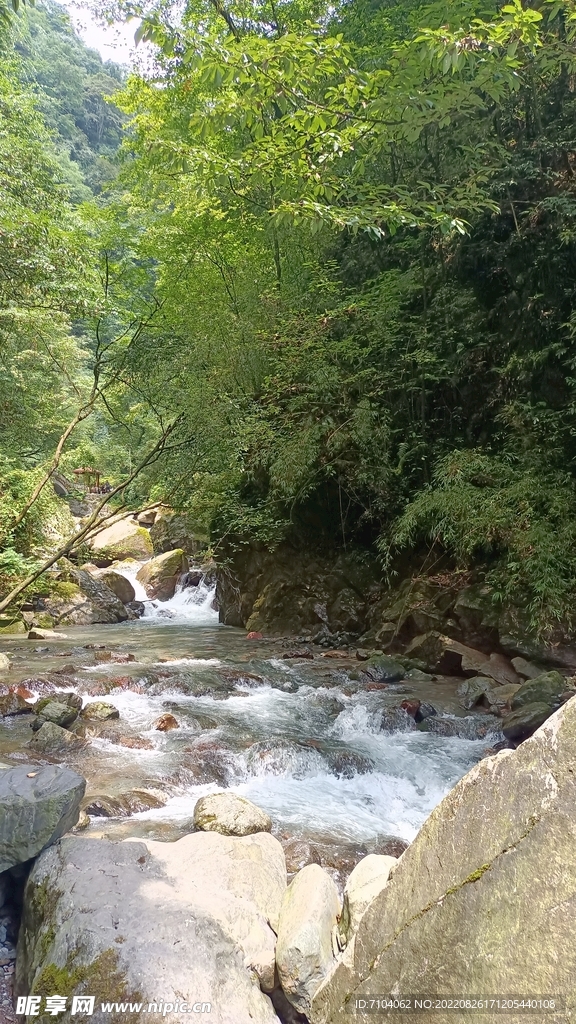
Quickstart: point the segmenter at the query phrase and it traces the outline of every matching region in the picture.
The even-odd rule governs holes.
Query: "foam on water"
[[[156,622],[178,625],[186,624],[201,626],[212,626],[218,623],[218,611],[214,608],[216,586],[207,584],[203,580],[195,587],[183,587],[178,584],[174,596],[167,601],[149,600],[143,585],[135,578],[142,564],[130,563],[125,565],[119,564],[114,569],[131,582],[135,592],[135,600],[144,603],[144,612],[141,618],[151,623]]]

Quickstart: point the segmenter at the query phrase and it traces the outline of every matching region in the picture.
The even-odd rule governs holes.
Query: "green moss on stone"
[[[58,994],[67,997],[76,994],[95,995],[97,1005],[102,1002],[144,1002],[144,997],[139,990],[133,990],[120,966],[117,951],[111,948],[104,951],[91,962],[86,964],[77,963],[81,953],[78,949],[71,953],[63,968],[51,962],[46,964],[34,981],[31,994],[43,996]],[[141,1019],[139,1014],[117,1012],[106,1017],[114,1024],[136,1023]],[[42,1015],[38,1021],[51,1020],[50,1016]],[[61,1021],[69,1019],[67,1015]]]

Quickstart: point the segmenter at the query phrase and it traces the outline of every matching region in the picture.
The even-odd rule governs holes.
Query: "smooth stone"
[[[265,832],[271,832],[272,822],[268,814],[248,800],[229,791],[210,794],[199,799],[195,805],[193,819],[195,828],[201,831],[217,832],[227,836],[245,836],[256,833]]]
[[[39,640],[52,640],[67,639],[69,635],[49,629],[42,629],[38,627],[35,627],[28,631],[28,639]]]
[[[375,854],[370,854],[358,862],[352,871],[346,883],[341,919],[338,926],[340,936],[348,943],[356,931],[367,908],[387,884],[391,872],[397,863],[397,859],[390,856]]]
[[[281,986],[290,1003],[303,1013],[307,1013],[314,993],[333,965],[332,934],[340,912],[340,901],[337,888],[331,877],[318,864],[310,864],[297,873],[286,891],[280,913],[276,954],[276,962]]]

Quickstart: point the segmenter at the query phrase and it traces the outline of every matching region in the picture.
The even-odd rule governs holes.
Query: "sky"
[[[138,21],[109,27],[99,25],[91,15],[88,8],[76,0],[60,0],[66,8],[77,31],[87,44],[100,52],[104,60],[111,60],[124,64],[132,63],[135,50],[134,43],[134,34],[138,25]]]

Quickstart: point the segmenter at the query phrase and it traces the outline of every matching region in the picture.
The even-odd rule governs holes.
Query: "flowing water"
[[[68,639],[48,642],[15,639],[1,643],[13,662],[9,683],[25,680],[30,693],[42,693],[54,685],[81,693],[85,703],[100,699],[115,705],[121,718],[87,730],[87,744],[66,756],[66,761],[87,777],[89,797],[129,798],[130,807],[110,817],[91,816],[90,833],[118,837],[141,835],[172,840],[190,830],[195,802],[203,794],[227,787],[253,800],[271,815],[276,833],[337,849],[360,848],[361,853],[385,848],[391,837],[409,842],[439,800],[500,736],[495,718],[484,714],[466,717],[456,698],[457,679],[442,679],[435,682],[408,681],[378,689],[356,679],[358,664],[354,659],[322,657],[316,648],[314,660],[284,659],[288,648],[279,641],[249,641],[242,631],[219,625],[212,589],[203,584],[178,592],[170,602],[146,602],[142,619],[117,625],[64,628]],[[29,760],[30,716],[0,719],[0,754],[10,762]],[[419,731],[399,705],[409,695],[434,703],[443,725],[456,726],[460,735],[447,736]],[[173,714],[180,728],[159,732],[154,723],[165,713]],[[139,590],[133,568],[124,570]]]

